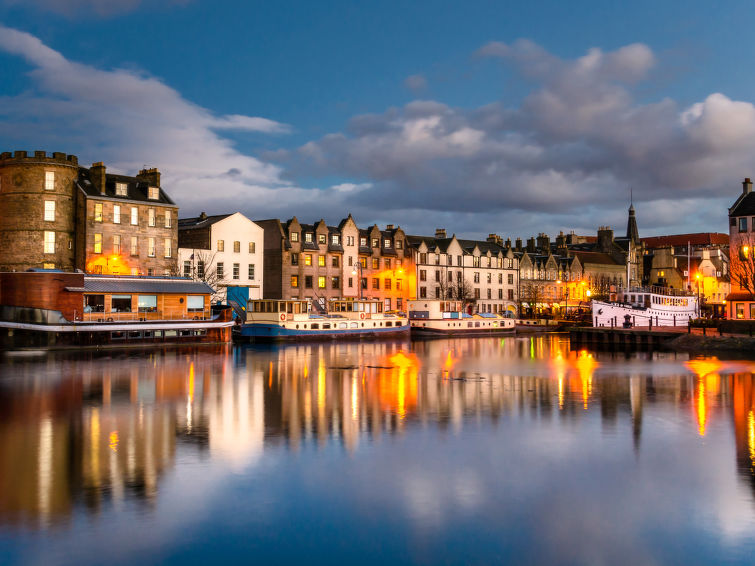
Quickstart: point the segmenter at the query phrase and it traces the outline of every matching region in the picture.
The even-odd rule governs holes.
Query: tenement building
[[[755,244],[755,195],[750,178],[745,178],[742,184],[743,190],[737,199],[729,209],[729,230],[731,293],[726,297],[728,308],[728,318],[735,319],[755,320],[755,256],[753,248]]]
[[[376,226],[361,230],[350,215],[335,225],[328,225],[324,220],[311,224],[303,224],[295,217],[283,223],[277,219],[259,220],[255,222],[264,228],[264,298],[310,299],[323,306],[330,298],[365,298],[381,300],[385,310],[404,309],[408,299],[413,298],[414,270],[411,251],[406,244],[406,236],[401,228],[389,225],[383,230]]]
[[[263,228],[240,213],[207,216],[203,211],[198,217],[180,219],[178,225],[178,261],[179,275],[208,283],[216,292],[212,299],[218,301],[233,300],[244,307],[249,299],[261,299],[263,295],[263,277],[264,233]]]
[[[158,169],[143,169],[136,177],[108,174],[103,163],[94,163],[91,168],[79,167],[77,156],[55,153],[15,151],[0,154],[0,207],[4,211],[0,218],[0,271],[19,271],[31,268],[45,268],[103,274],[163,275],[174,273],[177,247],[177,206],[161,188]]]
[[[416,269],[416,298],[464,300],[471,312],[517,315],[519,275],[519,260],[510,248],[503,247],[500,236],[491,233],[486,240],[473,240],[459,239],[454,235],[447,237],[446,229],[436,229],[435,237],[423,236],[409,236],[409,241],[415,253]]]

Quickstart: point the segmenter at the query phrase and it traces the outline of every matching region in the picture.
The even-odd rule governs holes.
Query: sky
[[[360,226],[395,224],[412,234],[434,234],[436,227],[466,238],[485,238],[490,233],[512,238],[572,231],[589,236],[605,224],[624,236],[631,193],[641,236],[707,231],[728,233],[727,210],[739,194],[743,177],[755,177],[755,74],[750,72],[755,50],[746,25],[755,10],[751,2],[663,2],[639,0],[620,6],[610,2],[403,1],[355,2],[184,0],[0,0],[0,151],[43,150],[75,154],[84,165],[103,160],[109,171],[133,175],[144,166],[160,168],[163,188],[179,204],[181,217],[239,211],[253,219],[276,218],[335,223],[351,213]]]

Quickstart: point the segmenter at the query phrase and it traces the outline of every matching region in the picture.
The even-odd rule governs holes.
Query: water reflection
[[[442,429],[459,436],[483,422],[499,427],[503,435],[512,425],[544,427],[555,439],[562,430],[574,430],[584,421],[597,418],[602,435],[618,437],[623,430],[630,431],[635,458],[642,458],[647,411],[655,412],[653,426],[663,432],[670,414],[690,433],[705,439],[713,428],[732,427],[737,473],[755,499],[755,406],[754,369],[750,363],[678,359],[673,355],[618,356],[570,350],[568,341],[558,336],[535,336],[526,338],[300,345],[282,347],[208,348],[129,355],[89,357],[51,355],[40,360],[8,358],[3,362],[0,383],[0,522],[35,528],[68,521],[78,507],[90,514],[116,511],[127,502],[153,509],[169,472],[184,462],[208,458],[236,471],[264,458],[267,449],[281,448],[290,453],[336,445],[352,456],[366,445],[413,430]],[[473,462],[454,488],[463,505],[476,506],[482,497]],[[408,494],[424,512],[436,505],[426,481],[407,476]]]

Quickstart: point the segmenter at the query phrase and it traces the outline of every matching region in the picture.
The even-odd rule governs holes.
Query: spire
[[[636,220],[635,211],[633,204],[630,204],[627,228],[627,233],[626,237],[635,243],[640,241]]]

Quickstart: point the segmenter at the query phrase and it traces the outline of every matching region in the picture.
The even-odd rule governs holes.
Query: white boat
[[[470,315],[464,312],[462,301],[432,299],[408,300],[409,319],[413,336],[487,336],[513,333],[515,329],[515,320],[490,313],[486,313]]]
[[[309,300],[248,300],[246,321],[235,331],[238,338],[256,341],[289,341],[335,339],[355,339],[398,336],[409,332],[408,318],[397,313],[383,312],[383,304],[380,300],[358,299],[338,299],[329,301],[326,314],[317,314],[311,311]]]
[[[617,293],[616,301],[608,302],[593,300],[592,305],[593,327],[615,327],[687,326],[690,320],[698,316],[698,306],[697,297],[688,292],[658,287],[634,287],[621,290]]]

